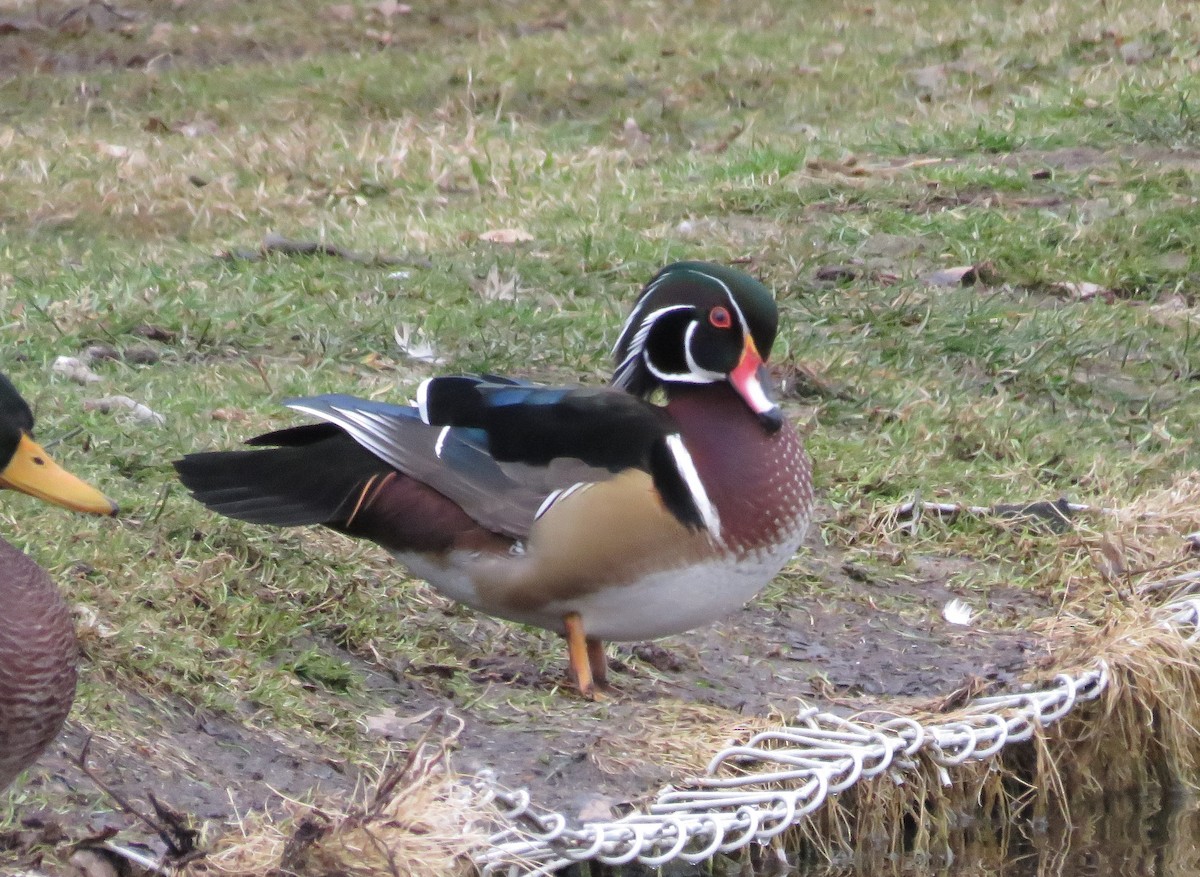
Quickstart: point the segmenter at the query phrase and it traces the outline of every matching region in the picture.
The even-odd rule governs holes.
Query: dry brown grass
[[[448,762],[448,749],[461,726],[444,737],[437,737],[440,722],[435,722],[399,763],[382,769],[375,787],[358,803],[324,802],[320,804],[290,801],[286,818],[276,819],[257,814],[243,818],[237,830],[220,839],[207,857],[191,866],[186,873],[257,877],[279,874],[389,875],[393,877],[419,877],[473,873],[472,856],[484,846],[498,815],[488,794],[454,773]]]
[[[1032,625],[1051,653],[1026,675],[1032,688],[1048,687],[1055,673],[1080,673],[1104,662],[1109,684],[1097,700],[1082,704],[1053,726],[1039,729],[1030,742],[1009,746],[995,758],[950,769],[948,784],[942,781],[939,767],[925,755],[903,778],[885,776],[858,784],[834,799],[796,830],[796,840],[820,858],[830,859],[854,849],[858,862],[882,864],[916,849],[935,859],[950,859],[967,847],[991,846],[1002,856],[1014,839],[1017,815],[1071,828],[1073,807],[1086,813],[1094,800],[1134,800],[1200,784],[1200,660],[1191,630],[1165,623],[1164,598],[1181,595],[1187,584],[1178,574],[1198,567],[1196,553],[1180,537],[1200,527],[1200,478],[1191,472],[1166,488],[1146,493],[1135,502],[1110,511],[1104,530],[1079,534],[1076,548],[1095,561],[1088,572],[1079,571],[1060,614]],[[966,716],[961,710],[936,711],[936,702],[915,706],[907,713],[922,722],[951,723]]]

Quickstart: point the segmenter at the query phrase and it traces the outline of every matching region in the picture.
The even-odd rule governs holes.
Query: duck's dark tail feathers
[[[341,429],[330,424],[311,424],[270,433],[252,440],[249,444],[269,446],[258,450],[221,451],[190,454],[173,463],[180,479],[196,500],[220,514],[252,523],[285,526],[324,524],[337,527],[347,524],[372,480],[393,470],[359,445]]]

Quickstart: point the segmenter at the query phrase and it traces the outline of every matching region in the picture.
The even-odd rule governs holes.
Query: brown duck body
[[[58,734],[70,710],[75,691],[78,651],[73,625],[66,601],[47,573],[25,554],[6,541],[0,540],[0,669],[0,788],[4,787],[33,762]]]
[[[78,651],[71,616],[63,596],[43,568],[11,544],[0,539],[0,789],[4,788],[44,750],[59,732],[74,700]],[[73,510],[92,514],[115,515],[117,506],[100,492],[58,466],[32,438],[33,413],[7,377],[0,373],[0,488],[15,490]]]

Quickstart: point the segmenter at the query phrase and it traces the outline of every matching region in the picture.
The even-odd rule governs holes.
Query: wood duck
[[[16,547],[0,539],[0,683],[0,790],[33,763],[59,732],[71,707],[76,687],[77,644],[68,605],[47,573]],[[0,488],[14,489],[50,503],[92,514],[115,515],[118,507],[99,491],[59,467],[32,438],[33,420],[32,411],[6,376],[0,373]]]
[[[374,541],[443,594],[488,614],[558,632],[566,637],[571,675],[585,697],[607,687],[603,640],[643,640],[678,633],[709,623],[741,607],[775,575],[799,547],[811,516],[811,466],[797,434],[774,401],[765,362],[776,336],[779,311],[767,287],[739,270],[703,262],[680,262],[664,268],[644,288],[614,345],[616,368],[610,387],[550,387],[491,375],[434,377],[420,384],[415,405],[399,406],[334,394],[295,399],[284,403],[323,422],[274,431],[248,442],[269,449],[191,454],[174,464],[192,496],[213,510],[244,521],[285,526],[315,524]],[[649,401],[660,390],[667,404]]]

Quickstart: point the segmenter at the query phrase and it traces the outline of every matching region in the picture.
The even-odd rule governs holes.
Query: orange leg
[[[590,643],[595,642],[586,637],[580,615],[574,611],[564,616],[571,676],[581,694],[589,699],[596,699],[597,695],[591,659],[593,649]]]
[[[586,641],[588,660],[596,688],[600,690],[609,690],[610,688],[607,682],[607,658],[602,641],[596,638],[588,637]]]

